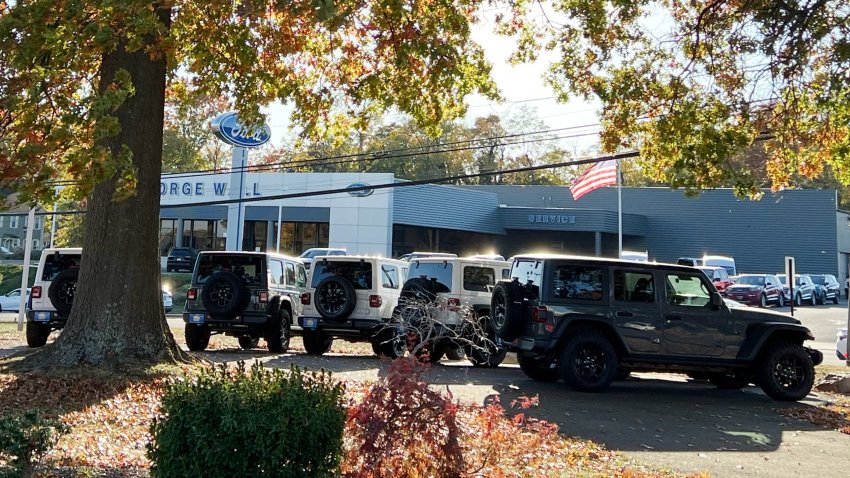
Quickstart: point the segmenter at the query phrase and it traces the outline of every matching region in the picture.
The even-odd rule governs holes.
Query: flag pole
[[[618,206],[618,259],[622,257],[623,247],[622,216],[622,183],[621,168],[620,164],[621,160],[617,158],[616,163],[617,186]]]

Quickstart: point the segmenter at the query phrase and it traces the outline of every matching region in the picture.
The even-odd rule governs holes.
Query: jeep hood
[[[776,322],[794,324],[801,324],[800,321],[781,313],[765,310],[761,310],[754,308],[741,307],[729,309],[733,318],[741,319],[747,321],[755,323],[760,322]]]

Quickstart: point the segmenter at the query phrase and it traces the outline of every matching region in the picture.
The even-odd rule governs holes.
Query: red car
[[[730,278],[726,269],[722,267],[710,266],[700,266],[699,269],[704,272],[707,277],[712,281],[718,292],[725,296],[727,288],[733,284],[732,280]]]
[[[765,308],[769,303],[774,303],[780,307],[785,306],[785,300],[783,288],[783,284],[776,275],[768,274],[746,274],[738,276],[736,283],[726,288],[726,297],[744,303],[758,305]]]

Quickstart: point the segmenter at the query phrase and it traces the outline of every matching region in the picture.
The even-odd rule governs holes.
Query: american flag
[[[595,164],[594,166],[583,173],[569,188],[575,201],[584,195],[598,188],[610,185],[617,185],[617,160],[607,160]]]

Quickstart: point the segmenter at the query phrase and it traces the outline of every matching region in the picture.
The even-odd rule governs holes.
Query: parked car
[[[29,347],[44,346],[52,330],[60,330],[64,327],[71,312],[75,295],[82,253],[82,248],[49,248],[43,250],[36,270],[34,284],[30,291],[27,307],[26,339]],[[167,313],[173,308],[173,299],[169,291],[163,288],[162,293],[163,307]]]
[[[743,274],[737,277],[736,282],[726,288],[726,297],[746,304],[755,305],[762,307],[766,307],[769,303],[773,303],[780,307],[785,305],[786,299],[781,281],[777,276],[769,274]]]
[[[11,258],[14,254],[14,252],[4,246],[0,246],[0,259],[7,259]]]
[[[726,295],[727,288],[733,284],[726,269],[718,266],[702,266],[698,268],[705,273],[707,277],[711,280],[721,295]]]
[[[335,338],[341,338],[354,342],[370,342],[374,351],[390,357],[399,357],[407,352],[406,338],[399,336],[390,324],[410,263],[382,257],[358,256],[321,256],[315,258],[309,276],[307,290],[300,296],[304,311],[299,321],[303,331],[304,347],[308,354],[321,355],[329,351]]]
[[[305,269],[309,270],[315,257],[322,256],[335,256],[346,255],[348,254],[345,249],[335,248],[311,248],[304,251],[299,257],[304,265]]]
[[[597,392],[606,388],[618,377],[633,371],[676,370],[680,372],[707,376],[718,388],[739,389],[755,382],[772,399],[795,401],[807,396],[814,383],[814,366],[824,361],[822,353],[803,344],[814,339],[812,333],[797,320],[775,312],[726,307],[722,298],[704,274],[689,267],[570,256],[534,254],[515,257],[511,271],[512,280],[496,284],[491,306],[496,322],[503,324],[499,332],[508,347],[516,353],[521,370],[531,379],[554,382],[561,378],[569,387],[582,391]]]
[[[840,292],[840,285],[835,277],[830,274],[808,274],[817,289],[818,295],[818,303],[823,304],[828,300],[830,300],[835,304],[839,304]]]
[[[837,334],[836,353],[838,358],[842,360],[848,360],[848,331],[845,327],[844,329],[839,329]]]
[[[167,258],[166,265],[166,272],[176,272],[183,271],[192,272],[198,254],[196,250],[188,247],[180,247],[178,248],[172,248]]]
[[[21,289],[17,288],[1,296],[0,297],[0,312],[19,312],[20,308]],[[29,287],[26,292],[27,297],[24,301],[28,300],[31,292]]]
[[[812,305],[817,305],[817,289],[809,276],[805,275],[796,275],[793,289],[793,301],[794,305],[801,305],[805,301]],[[786,274],[778,274],[777,276],[784,285],[783,294],[787,302],[792,302],[791,291],[788,285]]]
[[[437,363],[445,354],[454,360],[466,355],[474,366],[497,367],[504,359],[506,351],[495,346],[497,341],[494,327],[490,326],[491,316],[490,309],[492,292],[497,282],[510,274],[510,263],[503,260],[480,259],[474,256],[465,258],[446,258],[432,257],[413,260],[399,300],[399,313],[404,312],[406,306],[410,306],[414,315],[425,304],[434,304],[437,310],[438,339],[428,344],[430,361]],[[470,327],[470,321],[481,318],[480,327]],[[489,342],[482,340],[482,332],[488,333]],[[468,312],[472,317],[462,316],[460,311]]]
[[[300,297],[306,286],[306,272],[300,259],[271,253],[251,252],[204,251],[199,254],[190,287],[187,291],[186,307],[183,314],[185,341],[190,350],[197,351],[207,349],[211,334],[217,333],[237,337],[240,347],[247,349],[256,348],[261,338],[265,339],[269,352],[282,353],[288,351],[291,335],[300,333],[300,328],[294,322],[301,312]]]

